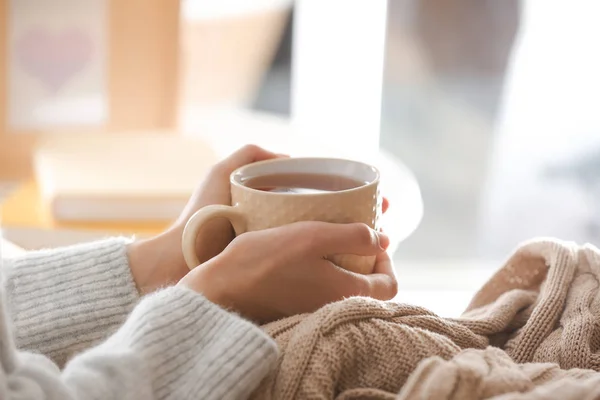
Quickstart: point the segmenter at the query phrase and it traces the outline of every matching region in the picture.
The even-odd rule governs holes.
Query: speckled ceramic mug
[[[190,269],[200,264],[195,249],[196,239],[202,226],[208,221],[215,218],[227,218],[232,225],[237,236],[247,232],[272,228],[300,221],[320,221],[336,223],[348,223],[361,222],[374,229],[378,229],[382,208],[382,198],[379,191],[380,174],[376,168],[370,165],[356,161],[330,158],[282,158],[249,164],[233,172],[230,177],[232,202],[232,206],[213,205],[202,208],[189,219],[184,230],[182,244],[184,257]],[[342,177],[360,182],[360,185],[349,189],[311,193],[297,193],[265,191],[246,186],[248,180],[275,174],[304,174]],[[372,272],[376,258],[352,255],[332,255],[327,258],[344,269],[365,274]]]

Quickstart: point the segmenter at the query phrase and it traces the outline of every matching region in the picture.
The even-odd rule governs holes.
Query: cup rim
[[[288,158],[277,158],[250,163],[236,169],[230,174],[230,184],[248,191],[259,193],[269,196],[330,196],[342,193],[347,193],[362,190],[378,184],[380,180],[380,171],[376,166],[360,161],[336,157],[290,157]],[[246,168],[253,166],[280,162],[284,162],[287,160],[314,161],[321,161],[325,160],[340,161],[357,164],[373,169],[376,177],[370,182],[360,186],[348,189],[327,192],[311,193],[301,193],[275,192],[263,191],[246,186],[237,181],[234,177],[241,171]]]

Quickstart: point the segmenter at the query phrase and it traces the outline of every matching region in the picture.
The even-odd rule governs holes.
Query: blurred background
[[[97,140],[137,134],[146,142],[148,131],[172,137],[202,140],[204,165],[248,141],[298,154],[341,155],[371,160],[381,167],[392,206],[386,223],[397,238],[393,253],[406,291],[419,290],[424,299],[429,290],[466,297],[522,241],[535,236],[556,236],[568,240],[596,243],[600,230],[598,177],[600,173],[600,114],[596,111],[600,64],[593,40],[600,32],[596,19],[600,6],[590,0],[503,0],[345,0],[222,0],[218,2],[140,0],[2,0],[0,49],[8,60],[0,66],[0,89],[5,93],[0,102],[0,173],[12,197],[4,208],[5,223],[14,228],[99,229],[82,214],[66,223],[44,205],[56,197],[61,184],[44,184],[44,180],[59,180],[60,171],[78,169],[78,177],[70,177],[64,188],[92,179],[76,164],[56,166],[56,154],[77,153],[77,148],[51,153],[66,136],[68,143],[81,143],[81,152],[117,147]],[[181,161],[164,157],[167,144],[157,144],[157,154],[140,152],[131,164],[105,163],[104,168],[126,169],[144,162],[171,165],[173,175]],[[118,226],[125,231],[150,232],[158,225],[127,221],[122,215]],[[36,217],[13,216],[23,212],[24,205],[36,206]],[[196,177],[206,167],[197,166]]]

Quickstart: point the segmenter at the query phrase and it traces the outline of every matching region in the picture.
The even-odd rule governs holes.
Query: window
[[[302,124],[302,134],[321,142],[348,148],[351,155],[381,151],[397,163],[400,171],[405,165],[417,178],[423,202],[423,217],[414,233],[400,243],[394,255],[404,284],[444,290],[470,290],[486,279],[521,241],[537,236],[555,236],[568,240],[597,242],[600,237],[600,220],[597,197],[600,172],[600,116],[593,101],[600,88],[600,59],[594,50],[600,27],[594,20],[600,6],[588,1],[545,3],[533,0],[455,0],[442,2],[434,0],[345,1],[339,0],[296,0],[274,57],[249,109]],[[407,207],[401,195],[389,209]],[[395,226],[407,225],[407,220],[388,221]]]
[[[499,6],[493,2],[455,1],[442,5],[431,1],[347,2],[331,0],[319,2],[296,1],[293,15],[276,58],[257,98],[255,108],[289,117],[303,124],[303,135],[317,135],[320,139],[352,148],[350,154],[359,155],[367,149],[380,149],[415,173],[421,189],[425,210],[422,221],[415,233],[399,246],[396,255],[399,263],[425,263],[429,265],[459,265],[461,261],[477,257],[478,206],[489,160],[488,154],[508,59],[518,22],[518,8],[516,0]],[[401,198],[394,207],[406,207]],[[409,221],[404,220],[388,221],[400,225]]]

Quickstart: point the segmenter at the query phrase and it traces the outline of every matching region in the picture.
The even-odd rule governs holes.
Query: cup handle
[[[210,220],[217,218],[226,218],[232,225],[236,235],[243,234],[246,230],[246,220],[244,216],[235,206],[215,205],[210,205],[202,208],[192,215],[187,222],[182,235],[182,250],[185,262],[190,270],[194,268],[200,264],[196,251],[196,240],[202,226]]]

